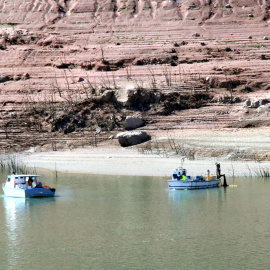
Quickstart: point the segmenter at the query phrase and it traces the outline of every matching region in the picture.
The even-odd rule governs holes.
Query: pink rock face
[[[13,0],[0,3],[1,15],[0,42],[0,70],[1,78],[0,85],[2,109],[1,125],[3,138],[11,138],[8,131],[15,132],[16,125],[23,125],[23,131],[28,128],[30,132],[38,132],[43,129],[51,130],[50,125],[54,118],[54,110],[61,111],[69,108],[74,111],[76,106],[91,98],[103,106],[101,110],[109,110],[99,115],[95,106],[95,116],[85,116],[84,110],[80,108],[80,115],[92,119],[93,128],[87,127],[89,132],[102,125],[101,120],[93,120],[96,116],[115,120],[110,127],[106,124],[106,131],[122,126],[122,122],[126,115],[132,115],[128,110],[140,110],[144,112],[148,128],[155,132],[159,129],[178,129],[182,124],[194,128],[201,128],[207,119],[209,126],[227,127],[232,122],[240,119],[237,109],[241,112],[241,119],[261,117],[259,112],[243,109],[244,103],[247,99],[268,98],[270,64],[269,17],[268,5],[266,1],[249,0],[241,1],[201,0],[173,1],[123,0],[79,1],[56,1],[52,0],[36,1]],[[151,103],[143,107],[139,99],[137,106],[112,113],[103,103],[108,102],[111,107],[114,101],[113,94],[105,98],[105,91],[117,92],[130,88],[135,92],[145,90],[152,94]],[[202,97],[202,105],[198,105],[198,100],[192,94],[208,92],[209,100]],[[26,111],[25,121],[15,121],[14,113],[17,115]],[[77,130],[79,120],[75,116],[76,120],[72,125]],[[31,122],[26,115],[36,113]],[[234,103],[236,97],[244,102]],[[56,107],[47,106],[53,103]],[[179,94],[171,95],[174,91]]]

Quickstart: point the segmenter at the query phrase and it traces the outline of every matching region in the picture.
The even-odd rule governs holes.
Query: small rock
[[[80,77],[78,78],[78,82],[83,82],[84,80],[84,78]]]
[[[2,74],[0,74],[0,83],[3,82],[9,81],[10,80],[9,76]]]
[[[259,100],[251,102],[250,108],[258,108],[260,105],[260,101]]]
[[[202,36],[198,33],[196,33],[192,35],[192,37],[197,38],[201,37]]]
[[[241,103],[242,101],[243,100],[239,97],[235,97],[233,100],[233,103]]]
[[[262,106],[268,104],[270,101],[267,99],[261,99],[260,102],[260,106]]]
[[[52,43],[54,39],[54,37],[52,36],[50,36],[48,37],[38,41],[37,44],[39,46],[47,46],[51,44],[52,44]]]
[[[21,78],[24,80],[26,80],[30,78],[30,77],[29,73],[26,73],[22,74]]]
[[[13,78],[14,81],[18,81],[21,80],[21,75],[19,73],[18,75],[14,75]]]
[[[101,98],[102,101],[107,103],[110,102],[114,94],[115,93],[111,90],[106,90],[102,93]]]
[[[241,85],[242,82],[241,81],[236,79],[231,79],[233,80],[224,80],[219,82],[219,87],[224,88],[233,89],[238,86]]]
[[[0,38],[0,50],[6,50],[7,49],[6,44],[6,42],[4,38]]]
[[[217,80],[215,78],[211,77],[206,77],[205,80],[209,85],[211,88],[215,87],[217,84]]]
[[[99,62],[97,64],[96,62],[95,69],[98,71],[111,71],[110,65],[106,64],[108,63]]]
[[[95,134],[96,132],[96,134],[100,134],[102,130],[101,127],[97,127],[96,130]]]
[[[251,104],[251,103],[250,99],[249,99],[245,101],[245,106],[249,107]]]

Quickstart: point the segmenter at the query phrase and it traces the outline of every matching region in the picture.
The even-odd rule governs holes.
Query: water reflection
[[[170,190],[169,188],[168,193],[168,197],[170,202],[172,203],[176,203],[187,200],[190,194],[190,191],[186,190]]]
[[[194,200],[196,197],[196,200],[208,202],[206,201],[213,201],[213,199],[217,200],[219,203],[225,200],[226,200],[226,188],[219,188],[208,189],[188,190],[168,190],[168,195],[169,201],[172,205],[175,204],[181,203],[190,202],[190,200]]]
[[[3,203],[5,224],[6,244],[6,259],[9,269],[18,269],[19,264],[24,260],[25,254],[25,248],[24,248],[27,244],[27,239],[31,239],[32,236],[31,233],[34,229],[31,223],[31,209],[38,208],[50,202],[54,202],[56,200],[53,198],[28,198],[21,198],[3,197]]]
[[[186,226],[190,228],[194,226],[194,230],[198,232],[198,224],[200,224],[200,228],[207,228],[210,226],[206,220],[206,216],[209,221],[211,220],[212,224],[217,223],[217,220],[212,220],[213,213],[219,217],[222,213],[224,209],[224,202],[226,205],[226,193],[224,188],[216,188],[214,189],[190,190],[168,190],[168,204],[171,216],[171,219],[175,227],[184,227]],[[181,219],[181,224],[178,223]]]
[[[23,198],[16,198],[5,197],[3,200],[4,209],[5,209],[6,232],[8,241],[7,246],[8,251],[7,256],[8,264],[11,268],[16,267],[18,261],[22,255],[22,251],[20,248],[21,235],[23,234],[23,224],[21,224],[21,217],[26,207],[27,201]]]

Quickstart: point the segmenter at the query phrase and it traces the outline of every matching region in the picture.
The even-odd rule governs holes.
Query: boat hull
[[[55,195],[55,189],[45,188],[34,188],[26,190],[24,189],[15,188],[3,187],[3,191],[5,195],[5,196],[14,197],[24,198],[27,197],[54,197]]]
[[[184,189],[182,190],[189,189],[200,189],[213,188],[218,187],[221,181],[221,179],[218,179],[214,180],[206,181],[188,180],[183,181],[181,180],[168,180],[168,185],[170,189]]]

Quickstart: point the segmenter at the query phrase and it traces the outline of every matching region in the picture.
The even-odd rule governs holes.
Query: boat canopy
[[[11,174],[13,175],[8,175],[8,177],[39,177],[43,175],[26,174],[20,174],[22,175],[15,174]]]

